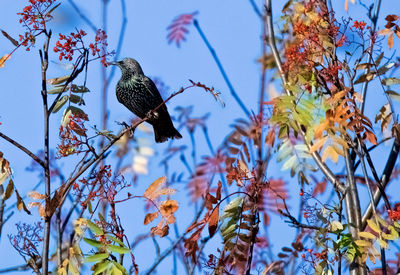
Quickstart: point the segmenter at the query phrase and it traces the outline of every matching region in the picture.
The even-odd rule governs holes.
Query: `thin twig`
[[[198,21],[195,19],[193,23],[196,29],[200,35],[214,59],[226,83],[232,95],[243,111],[247,117],[250,117],[251,115],[247,108],[242,101],[236,92],[227,75],[215,51],[208,40],[204,33],[200,27]]]
[[[71,5],[73,8],[77,13],[85,22],[92,30],[92,31],[96,33],[98,29],[81,10],[75,3],[73,0],[68,0],[68,1]]]
[[[40,165],[44,168],[45,166],[44,162],[39,157],[34,154],[29,150],[25,147],[20,144],[11,138],[0,132],[0,137],[12,144],[16,147],[18,148],[29,156]]]

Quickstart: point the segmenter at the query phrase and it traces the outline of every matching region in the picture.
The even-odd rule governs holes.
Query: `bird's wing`
[[[152,80],[146,76],[144,76],[143,79],[142,79],[145,86],[148,91],[153,97],[156,100],[154,101],[157,105],[152,108],[155,108],[164,101],[161,96],[158,90],[158,89]],[[165,106],[164,104],[162,108]]]

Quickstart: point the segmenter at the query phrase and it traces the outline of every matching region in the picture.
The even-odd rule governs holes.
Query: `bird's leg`
[[[150,110],[146,115],[146,119],[151,120],[156,120],[159,116],[159,115],[158,111],[156,111]]]
[[[136,127],[132,129],[125,121],[121,122],[116,121],[117,124],[123,126],[124,126],[125,129],[129,129],[129,136],[132,137],[133,137],[135,129],[136,129]]]

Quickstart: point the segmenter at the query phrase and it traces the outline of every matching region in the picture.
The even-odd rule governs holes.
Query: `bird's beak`
[[[114,65],[119,66],[121,62],[119,61],[114,61],[112,62],[108,62],[108,65]]]

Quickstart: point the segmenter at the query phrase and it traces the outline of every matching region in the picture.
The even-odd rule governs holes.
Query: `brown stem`
[[[34,154],[29,150],[25,147],[20,144],[11,138],[0,132],[0,137],[12,144],[16,147],[18,148],[29,156],[40,165],[44,168],[45,167],[45,163],[39,157]]]
[[[48,52],[49,44],[51,36],[51,31],[46,34],[47,38],[42,53],[42,50],[39,51],[41,59],[42,81],[42,89],[41,93],[43,102],[44,114],[44,152],[45,156],[44,165],[45,191],[46,198],[45,201],[45,205],[46,211],[50,204],[51,200],[50,196],[51,190],[50,174],[49,151],[49,114],[47,96],[46,74],[48,67]],[[51,219],[51,215],[47,215],[44,217],[45,223],[45,228],[43,241],[42,264],[42,272],[44,275],[48,275],[49,248],[50,239]]]

